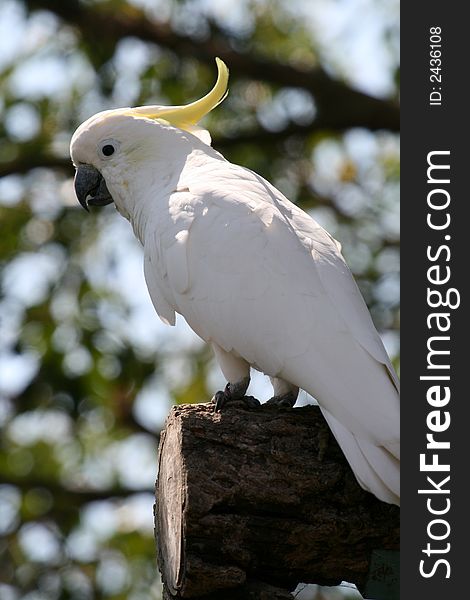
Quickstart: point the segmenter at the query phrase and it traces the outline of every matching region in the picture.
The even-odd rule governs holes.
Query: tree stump
[[[266,405],[252,411],[239,406],[230,406],[220,413],[215,413],[212,403],[173,407],[168,417],[159,447],[159,473],[156,492],[155,521],[159,567],[163,578],[165,599],[228,600],[286,600],[299,582],[335,585],[346,579],[363,589],[369,572],[372,552],[376,550],[397,550],[399,546],[399,508],[383,503],[359,487],[350,468],[317,407],[312,405],[283,411]]]

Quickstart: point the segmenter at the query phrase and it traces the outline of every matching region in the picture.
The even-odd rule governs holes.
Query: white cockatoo
[[[71,157],[76,168],[75,191],[82,206],[113,204],[131,224],[144,249],[144,273],[151,299],[161,320],[173,326],[178,312],[202,339],[211,345],[228,385],[214,396],[218,407],[245,396],[252,367],[270,376],[275,394],[270,402],[293,407],[300,387],[314,396],[361,486],[386,502],[399,504],[399,399],[397,378],[363,299],[342,256],[339,244],[318,223],[255,172],[231,163],[211,147],[210,134],[197,123],[227,96],[228,70],[222,61],[217,58],[218,76],[215,86],[204,98],[184,106],[150,106],[103,111],[91,117],[76,130],[71,141]]]

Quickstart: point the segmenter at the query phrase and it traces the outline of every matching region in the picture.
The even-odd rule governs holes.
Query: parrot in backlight
[[[395,373],[363,299],[341,253],[341,245],[314,220],[258,174],[229,162],[211,147],[210,134],[197,123],[227,96],[228,68],[217,58],[218,78],[212,90],[201,99],[184,106],[147,106],[103,111],[91,117],[76,129],[71,141],[71,156],[76,169],[75,192],[82,207],[101,206],[114,202],[117,211],[130,222],[144,249],[144,273],[149,293],[158,315],[166,324],[175,325],[175,313],[180,313],[201,338],[211,345],[228,385],[213,396],[218,410],[236,399],[255,405],[256,400],[246,395],[252,367],[271,377],[274,394],[269,403],[292,408],[301,387],[318,401],[324,416],[343,451],[360,485],[385,502],[399,504],[399,385]]]

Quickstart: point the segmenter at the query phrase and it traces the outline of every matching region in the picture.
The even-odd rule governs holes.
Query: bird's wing
[[[399,382],[386,351],[373,323],[368,309],[353,277],[340,251],[342,247],[323,229],[312,228],[311,219],[304,213],[297,209],[293,218],[293,223],[296,230],[302,232],[311,247],[311,251],[319,278],[327,293],[330,300],[334,305],[339,316],[350,331],[355,340],[377,361],[383,364],[395,387],[399,392]],[[325,242],[325,238],[331,240],[336,247],[337,251],[330,244],[326,252],[322,252]],[[318,242],[320,237],[322,242],[319,247]]]
[[[151,241],[145,246],[144,261],[144,274],[149,294],[155,309],[161,320],[166,324],[171,325],[175,325],[176,317],[174,308],[168,299],[167,286],[163,285],[167,274],[162,268],[159,258],[160,255],[157,249],[156,237],[152,236]]]
[[[212,340],[227,351],[234,351],[266,374],[282,377],[312,394],[324,408],[353,433],[377,444],[393,445],[398,441],[398,403],[396,390],[391,381],[393,370],[358,289],[333,239],[315,222],[259,176],[247,170],[221,160],[185,170],[181,179],[188,192],[176,194],[170,199],[170,210],[173,216],[172,229],[163,236],[166,276],[171,288],[174,308],[184,316],[192,328],[206,341]]]

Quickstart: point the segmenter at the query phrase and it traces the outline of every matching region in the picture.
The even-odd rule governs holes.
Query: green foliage
[[[398,367],[398,247],[397,206],[399,167],[397,133],[366,126],[340,125],[349,105],[340,101],[347,88],[339,88],[331,106],[311,91],[319,64],[341,81],[344,70],[309,24],[309,16],[278,2],[242,2],[233,24],[226,21],[214,3],[160,1],[158,15],[151,2],[57,2],[49,0],[11,0],[0,7],[15,49],[0,62],[1,109],[0,134],[0,427],[0,596],[7,598],[54,599],[125,598],[136,600],[160,597],[153,537],[152,498],[159,430],[171,403],[208,401],[218,381],[209,352],[181,323],[175,332],[160,325],[148,298],[141,270],[141,252],[128,226],[111,207],[86,215],[73,198],[68,142],[76,126],[91,114],[109,107],[150,103],[181,104],[197,98],[210,89],[216,72],[212,54],[225,50],[231,73],[229,98],[205,120],[217,147],[231,160],[259,172],[320,221],[341,243],[370,307],[377,326],[384,333]],[[396,95],[397,64],[389,64],[390,96]],[[393,48],[391,28],[384,28],[384,46]],[[296,90],[280,66],[292,70],[298,82]],[[317,127],[317,117],[330,125]]]

